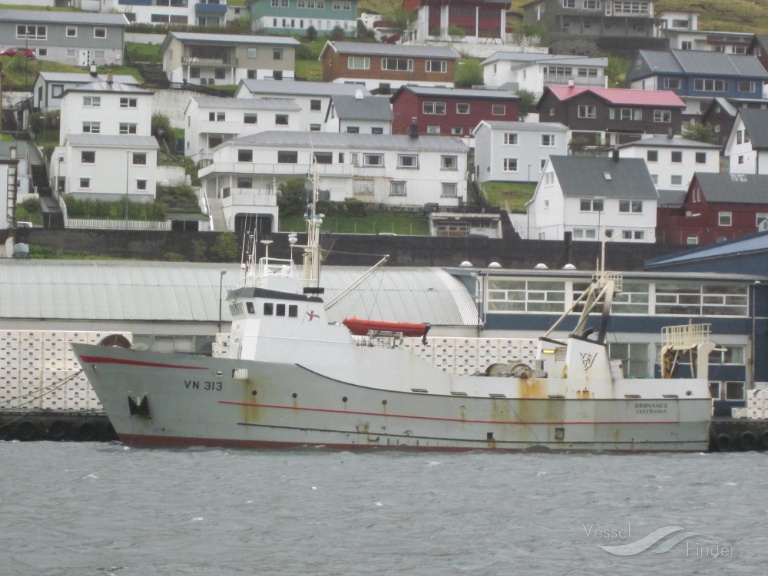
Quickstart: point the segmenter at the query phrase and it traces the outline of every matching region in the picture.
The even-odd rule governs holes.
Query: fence
[[[167,231],[171,230],[171,221],[147,221],[125,220],[106,220],[80,219],[68,218],[65,226],[70,229],[95,229],[118,230],[146,230]]]

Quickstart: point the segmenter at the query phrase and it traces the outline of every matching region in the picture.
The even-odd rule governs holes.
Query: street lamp
[[[221,333],[222,313],[222,302],[223,280],[223,276],[227,273],[224,270],[220,272],[219,298],[219,306],[218,329],[218,333]]]
[[[127,231],[128,225],[128,219],[129,207],[128,209],[129,201],[129,193],[130,181],[129,170],[131,155],[131,151],[127,151],[126,170],[126,185],[125,208],[125,228]]]

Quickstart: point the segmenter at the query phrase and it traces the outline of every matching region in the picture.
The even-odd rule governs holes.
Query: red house
[[[698,245],[711,244],[753,234],[761,230],[768,230],[768,175],[715,173],[695,173],[681,206],[675,208],[659,206],[657,216],[657,238],[668,244],[679,244]]]
[[[411,11],[415,10],[419,13],[416,22],[416,40],[438,39],[445,40],[450,38],[452,32],[460,30],[466,38],[483,39],[505,40],[506,16],[507,10],[510,4],[509,0],[403,0],[403,9]]]
[[[490,121],[519,121],[518,104],[518,97],[511,92],[500,90],[429,88],[429,87],[401,86],[390,99],[394,117],[392,130],[394,134],[410,133],[412,124],[417,125],[419,134],[436,134],[471,137],[473,129],[483,120]]]

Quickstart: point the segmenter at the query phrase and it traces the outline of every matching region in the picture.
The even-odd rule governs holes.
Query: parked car
[[[0,50],[0,56],[5,56],[14,57],[18,55],[25,55],[29,59],[36,59],[36,53],[35,49],[31,48],[9,48]]]

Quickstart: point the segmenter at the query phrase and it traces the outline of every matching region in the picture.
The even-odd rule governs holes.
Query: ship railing
[[[686,325],[662,327],[662,346],[674,349],[690,349],[704,343],[710,342],[711,324],[707,323],[701,324],[694,324],[690,323]]]
[[[622,291],[623,277],[622,273],[612,272],[597,272],[593,274],[593,281],[595,281],[601,286],[605,286],[609,281],[613,281],[614,285],[614,291],[617,293]]]
[[[295,267],[293,261],[289,259],[278,259],[265,257],[259,258],[258,273],[259,277],[272,277],[276,276],[283,277],[293,277],[295,273]]]

